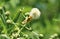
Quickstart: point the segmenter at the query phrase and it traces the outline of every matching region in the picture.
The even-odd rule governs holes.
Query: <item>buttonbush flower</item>
[[[39,18],[41,13],[38,8],[34,8],[30,11],[29,15],[30,16],[26,18],[22,23],[22,24],[26,24],[28,22],[32,19],[38,19]]]
[[[38,19],[39,18],[41,13],[38,8],[33,8],[30,13],[29,16],[33,17],[31,18],[34,19]]]

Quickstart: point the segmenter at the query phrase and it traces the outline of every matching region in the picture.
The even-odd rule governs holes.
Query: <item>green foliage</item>
[[[19,39],[17,38],[22,39],[60,39],[60,7],[59,3],[60,5],[60,0],[0,0],[0,39]],[[27,18],[25,17],[30,15],[28,15],[32,8],[36,8],[35,7],[39,9],[41,11],[41,15],[39,19],[35,20],[31,20],[31,21],[23,25],[22,23],[25,18]],[[25,14],[28,13],[27,15]]]

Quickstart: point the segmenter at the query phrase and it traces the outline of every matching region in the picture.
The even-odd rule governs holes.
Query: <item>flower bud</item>
[[[25,37],[28,37],[28,35],[26,34],[22,35]]]
[[[12,20],[7,20],[6,23],[11,24],[12,22]]]
[[[17,12],[21,13],[22,11],[22,9],[18,9],[20,10]]]
[[[39,36],[44,37],[44,35],[43,34],[39,34]]]
[[[8,11],[6,11],[5,15],[8,16],[10,15],[10,12]]]

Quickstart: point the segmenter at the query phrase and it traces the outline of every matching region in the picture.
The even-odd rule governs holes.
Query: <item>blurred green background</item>
[[[38,33],[41,33],[44,34],[44,39],[48,39],[53,34],[56,33],[60,35],[60,0],[0,0],[0,6],[4,6],[6,8],[6,11],[10,11],[11,14],[10,14],[10,16],[13,21],[14,19],[17,16],[18,13],[17,13],[19,11],[19,9],[23,9],[22,13],[25,14],[26,12],[30,12],[32,8],[38,8],[41,11],[41,15],[40,18],[36,20],[34,20],[27,24],[27,26],[30,26],[33,30],[34,31]],[[0,31],[2,32],[3,30],[1,29],[2,27],[5,27],[4,23],[2,21],[0,17]],[[20,23],[20,25],[23,20],[24,20],[24,17],[21,16],[19,18],[17,18],[18,19],[16,23]],[[24,29],[23,30],[24,33],[26,33],[26,34],[30,34],[31,32],[28,31]],[[35,39],[35,38],[32,38],[32,39]],[[32,36],[32,33],[31,36]],[[24,9],[23,8],[24,8]],[[3,28],[4,29],[4,28]],[[6,30],[5,30],[6,31]],[[37,38],[36,39],[37,39]]]

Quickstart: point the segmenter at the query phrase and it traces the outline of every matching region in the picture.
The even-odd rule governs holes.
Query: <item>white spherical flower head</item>
[[[39,18],[41,13],[38,8],[33,8],[30,13],[29,16],[33,17],[31,18],[34,19],[38,19]]]

